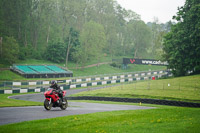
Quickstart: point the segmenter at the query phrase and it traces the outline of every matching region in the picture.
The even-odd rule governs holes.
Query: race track
[[[135,106],[131,105],[127,105],[107,104],[94,103],[74,102],[69,102],[69,106],[66,110],[62,110],[59,108],[52,108],[52,110],[48,111],[45,110],[43,106],[38,106],[18,107],[8,107],[0,108],[0,125],[1,125],[20,122],[34,120],[50,118],[72,115],[85,114],[99,112],[111,111],[124,110],[130,110],[147,109],[151,109],[154,107]],[[44,101],[44,97],[43,93],[38,93],[40,94],[31,94],[9,97],[11,98],[24,100],[33,101],[37,101],[42,102]],[[67,93],[68,95],[76,93],[82,91],[87,91],[87,89],[77,89],[73,90],[68,90]],[[99,89],[101,88],[97,88],[95,89]]]

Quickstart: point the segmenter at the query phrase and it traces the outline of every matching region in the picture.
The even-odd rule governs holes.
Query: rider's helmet
[[[56,85],[56,81],[54,80],[51,81],[51,86],[55,86]]]

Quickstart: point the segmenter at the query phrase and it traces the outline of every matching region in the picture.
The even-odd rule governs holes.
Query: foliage
[[[73,52],[72,53],[72,59],[76,64],[77,68],[78,66],[78,64],[83,64],[83,62],[82,62],[84,59],[83,55],[82,57],[83,53],[82,49],[80,45],[79,45],[75,47]]]
[[[67,50],[66,57],[66,66],[68,66],[68,59],[73,60],[73,56],[72,54],[75,50],[76,52],[76,46],[77,48],[79,44],[80,46],[79,37],[79,32],[75,30],[72,28],[70,28],[69,35],[65,41],[67,44],[67,48],[66,52]],[[77,57],[74,58],[75,60],[76,58]]]
[[[159,24],[159,22],[156,18],[153,23],[148,22],[150,23],[146,24],[150,27],[152,35],[152,45],[149,47],[148,52],[153,58],[160,60],[162,59],[163,51],[163,38],[166,33],[170,31],[172,24],[172,22],[170,21],[165,24],[167,25]]]
[[[32,45],[29,44],[25,47],[19,47],[20,50],[19,55],[19,59],[22,60],[33,58],[34,49],[33,51],[34,47],[33,49]]]
[[[131,45],[132,45],[133,48],[134,46],[134,52],[132,54],[134,53],[134,57],[136,58],[140,57],[144,57],[142,55],[147,52],[148,47],[150,47],[151,37],[151,32],[149,27],[142,21],[133,21],[133,20],[131,21],[127,24],[128,38],[125,39],[130,41],[126,42]]]
[[[199,42],[200,34],[199,30],[200,24],[200,1],[198,0],[186,0],[186,2],[184,6],[180,8],[177,14],[178,15],[173,17],[178,21],[178,24],[177,24],[172,27],[172,31],[168,33],[165,37],[164,44],[164,53],[165,51],[164,57],[169,63],[169,68],[173,69],[173,73],[177,76],[186,75],[189,71],[193,71],[193,73],[200,73],[200,40]]]
[[[84,25],[84,26],[80,36],[81,45],[81,49],[82,53],[80,58],[81,58],[82,65],[83,65],[88,61],[92,59],[100,60],[99,59],[103,54],[103,52],[102,51],[105,46],[106,38],[104,29],[102,25],[94,22],[92,21],[89,22]]]
[[[15,63],[18,59],[19,53],[19,46],[15,39],[12,37],[5,37],[3,38],[2,49],[2,55],[1,59],[11,64],[11,63]]]
[[[64,61],[66,59],[64,58],[66,54],[66,48],[63,43],[60,42],[56,43],[53,42],[51,43],[47,46],[47,49],[45,53],[45,58],[50,61],[57,63],[60,63]]]
[[[118,68],[122,68],[121,67],[122,64],[114,62],[110,64],[110,66]]]
[[[85,0],[45,0],[1,0],[0,5],[1,12],[0,13],[0,37],[13,37],[19,45],[19,56],[16,57],[21,60],[32,58],[42,59],[44,52],[48,50],[48,47],[51,42],[55,42],[55,44],[59,44],[59,42],[64,42],[66,51],[61,60],[68,66],[68,61],[74,61],[83,64],[88,62],[91,60],[101,60],[102,55],[106,54],[111,57],[116,56],[133,56],[141,58],[149,57],[149,54],[153,51],[149,50],[154,46],[154,41],[151,37],[152,35],[150,30],[146,24],[140,19],[140,16],[133,11],[127,10],[121,7],[116,1],[110,0],[91,0],[93,1]],[[89,43],[89,47],[87,50],[87,56],[84,47],[89,38],[94,37]],[[162,35],[156,34],[159,37],[152,38],[162,40]],[[93,33],[89,35],[87,32],[91,30]],[[80,60],[76,57],[82,55]],[[159,53],[163,50],[159,49],[157,53]],[[81,46],[77,46],[82,42]],[[94,26],[94,29],[90,28]]]

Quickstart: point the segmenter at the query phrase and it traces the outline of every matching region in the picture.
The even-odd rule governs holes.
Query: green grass
[[[123,132],[132,133],[136,132],[139,133],[160,132],[164,133],[175,132],[183,132],[192,133],[199,132],[200,114],[199,116],[200,108],[194,108],[178,107],[144,104],[141,105],[147,106],[151,106],[156,107],[155,109],[139,110],[116,111],[79,115],[68,116],[48,119],[38,120],[18,123],[5,125],[0,126],[0,133],[5,131],[9,133],[14,132],[18,133],[28,132],[32,133],[39,132],[58,132],[89,133],[87,132],[96,133],[118,133],[116,132],[125,133]],[[196,76],[191,76],[176,78],[166,79],[151,81],[137,82],[135,87],[135,83],[131,84],[125,84],[119,87],[115,87],[93,91],[90,91],[86,93],[80,93],[80,95],[87,94],[102,96],[110,96],[131,97],[135,96],[142,97],[140,96],[146,97],[163,99],[168,98],[179,100],[186,100],[191,101],[200,100],[199,96],[200,92],[200,88],[199,81],[200,75],[194,75]],[[6,104],[6,100],[13,100],[11,99],[7,99],[7,95],[0,95],[0,104],[3,100],[5,105],[11,104],[8,101]],[[138,103],[127,103],[105,102],[100,103],[118,104],[139,105]],[[14,103],[19,100],[10,101],[13,105],[17,104],[23,106],[27,106],[20,103]],[[148,86],[150,82],[150,89],[147,89],[147,84]],[[162,88],[164,83],[164,89]],[[181,83],[181,86],[178,84]]]
[[[41,64],[39,65],[48,64],[55,64],[60,66],[65,67],[65,62],[59,63],[55,63],[50,61],[44,60],[31,59],[27,59],[27,60],[18,61],[17,65],[18,64],[29,64],[27,65],[36,64]],[[112,60],[112,58],[110,57],[104,57],[99,61],[102,62],[111,62]],[[84,65],[87,65],[85,66],[98,63],[98,60],[90,60],[92,61],[88,62]],[[68,63],[68,68],[75,67],[76,67],[76,64],[70,61]],[[119,56],[118,58],[120,58]]]
[[[28,60],[19,60],[16,64],[32,65],[37,64],[37,65],[52,64],[58,65],[62,67],[65,67],[65,62],[59,63],[55,63],[50,61],[44,60],[30,59],[26,59]],[[102,62],[111,62],[112,60],[112,58],[110,57],[104,57],[99,61]],[[76,64],[70,61],[68,63],[68,68],[72,68],[76,67]],[[84,65],[87,65],[85,66],[98,63],[98,61],[96,60],[90,60],[92,61],[88,62]],[[118,58],[120,58],[119,56]]]
[[[3,81],[9,80],[7,81],[14,80],[25,80],[25,78],[9,70],[3,70],[5,71],[0,71],[0,80],[5,80]]]
[[[129,69],[125,70],[113,67],[108,64],[104,64],[106,65],[100,65],[99,67],[95,66],[96,67],[85,68],[84,70],[78,69],[73,69],[73,75],[74,77],[87,76],[95,75],[110,74],[120,73],[133,72],[143,71],[156,70],[162,70],[167,68],[163,66],[159,66],[139,65],[128,65],[130,66]],[[27,79],[15,73],[10,71],[11,70],[3,70],[5,71],[0,71],[0,79],[1,81],[5,80],[3,81],[9,80],[7,81],[13,80],[11,81],[18,80],[53,80],[51,79],[33,79]],[[63,79],[69,79],[67,78],[56,78],[60,80]]]
[[[0,126],[0,132],[5,132],[9,133],[13,132],[18,133],[24,133],[28,132],[30,133],[41,132],[46,133],[53,132],[59,133],[63,132],[82,133],[116,133],[118,132],[123,133],[127,132],[128,133],[135,133],[133,132],[142,133],[146,133],[153,132],[151,133],[160,132],[164,133],[175,132],[188,132],[186,133],[195,132],[199,132],[200,115],[199,114],[200,108],[191,108],[171,107],[161,106],[155,109],[141,110],[118,111],[108,112],[95,113],[91,114],[77,115],[62,117],[48,119],[31,121],[12,124]]]
[[[56,64],[50,61],[44,60],[30,59],[26,59],[28,60],[21,60],[16,63],[17,64],[21,64],[28,65],[26,64],[30,65],[39,64],[37,65],[48,64]]]
[[[7,97],[15,95],[20,95],[18,94],[0,94],[0,107],[13,107],[28,106],[40,106],[44,104],[40,102],[37,102],[27,101],[12,99],[10,99]],[[24,94],[19,94],[22,95]]]
[[[74,96],[98,96],[113,97],[117,97],[138,98],[145,98],[160,99],[164,99],[181,101],[196,102],[200,102],[200,75],[196,75],[194,76],[190,76],[175,78],[165,79],[146,81],[140,82],[136,82],[129,84],[124,84],[120,86],[113,87],[92,91],[82,92],[77,94],[71,95]]]
[[[97,66],[89,68],[85,68],[84,70],[78,69],[76,70],[75,68],[73,71],[74,77],[81,76],[95,75],[108,74],[120,73],[135,72],[143,71],[156,70],[163,70],[167,68],[163,66],[158,66],[142,65],[129,65],[129,69],[127,69],[125,70],[110,66],[109,64],[103,64],[105,65],[100,65],[98,68]]]

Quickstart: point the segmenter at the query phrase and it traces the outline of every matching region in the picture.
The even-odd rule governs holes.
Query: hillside
[[[162,70],[167,68],[164,66],[143,65],[129,65],[129,68],[125,70],[124,70],[120,68],[110,66],[110,64],[103,64],[98,66],[97,64],[92,64],[98,62],[91,62],[87,64],[87,66],[91,66],[83,69],[79,68],[80,69],[74,69],[76,68],[76,64],[72,63],[69,64],[69,70],[73,71],[73,76],[76,77],[83,76],[98,75],[107,74],[118,73],[135,72],[141,71],[158,70]],[[1,70],[0,73],[0,80],[39,80],[37,79],[27,79],[15,73],[10,71],[11,70]],[[18,64],[53,64],[58,65],[63,67],[63,64],[56,64],[48,61],[40,60],[26,60],[28,61],[18,62]],[[107,62],[110,60],[106,59],[103,61]]]

